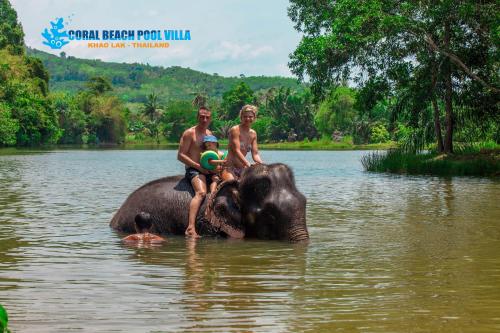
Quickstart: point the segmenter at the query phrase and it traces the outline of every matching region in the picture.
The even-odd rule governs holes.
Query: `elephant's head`
[[[306,223],[306,198],[297,190],[293,173],[286,164],[277,163],[268,165],[255,165],[245,170],[241,177],[238,189],[238,200],[240,208],[242,222],[244,226],[245,237],[264,239],[288,240],[293,242],[304,241],[309,239]]]
[[[287,240],[294,242],[309,240],[305,217],[306,211],[306,199],[296,188],[293,174],[289,167],[284,164],[272,164],[270,165],[256,165],[246,169],[242,175],[239,181],[229,181],[221,183],[215,192],[210,195],[205,213],[205,218],[209,223],[204,226],[210,229],[206,232],[224,234],[232,238],[249,238]]]
[[[209,228],[205,231],[208,235],[209,233],[223,234],[232,238],[243,238],[245,235],[239,203],[238,196],[238,181],[234,180],[222,182],[215,191],[208,196],[204,215],[204,220],[208,220],[208,223],[202,224],[201,227]]]

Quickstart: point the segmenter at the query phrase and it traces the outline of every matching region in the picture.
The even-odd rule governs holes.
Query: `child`
[[[226,160],[222,158],[224,154],[218,149],[219,145],[218,141],[216,137],[212,135],[208,135],[203,138],[203,147],[202,145],[203,152],[210,150],[216,152],[219,156],[220,160],[209,160],[208,163],[216,167],[215,171],[219,173],[212,176],[212,181],[209,186],[209,192],[212,193],[215,191],[218,183],[221,179],[223,173],[222,166],[226,164]]]
[[[157,243],[165,241],[165,239],[159,236],[153,234],[149,232],[152,225],[150,213],[142,212],[135,216],[135,226],[136,234],[130,235],[126,237],[121,241],[128,242],[151,243]]]

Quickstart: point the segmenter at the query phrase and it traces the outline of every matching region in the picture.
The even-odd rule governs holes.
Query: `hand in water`
[[[197,233],[194,227],[188,227],[185,232],[185,236],[191,238],[201,238],[201,236],[197,234]]]

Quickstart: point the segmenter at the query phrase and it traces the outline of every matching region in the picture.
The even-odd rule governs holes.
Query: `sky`
[[[300,41],[300,37],[287,15],[288,0],[146,0],[140,1],[122,0],[10,0],[12,5],[17,12],[25,34],[25,42],[27,46],[58,55],[62,51],[71,56],[82,58],[116,62],[145,63],[167,67],[172,66],[180,66],[197,70],[210,74],[217,73],[222,76],[257,75],[293,77],[288,67],[289,57]],[[59,50],[54,50],[43,44],[44,39],[41,35],[45,28],[50,28],[50,22],[62,16],[67,24],[66,29],[79,30],[125,29],[130,30],[171,29],[190,30],[191,41],[172,41],[167,49],[136,49],[129,47],[122,49],[103,48],[99,49],[87,48],[87,42],[73,41]]]

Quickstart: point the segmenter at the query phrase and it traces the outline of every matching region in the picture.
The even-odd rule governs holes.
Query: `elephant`
[[[262,164],[254,165],[244,170],[239,180],[222,181],[214,192],[207,195],[201,206],[196,219],[196,230],[201,235],[235,238],[250,238],[299,242],[308,241],[309,237],[306,222],[306,197],[297,190],[292,170],[286,164],[277,163],[268,165]],[[134,233],[134,217],[141,212],[150,213],[152,220],[151,232],[163,235],[184,235],[188,221],[189,202],[194,195],[193,186],[181,175],[162,178],[150,182],[135,190],[126,200],[115,214],[110,223],[111,228],[126,233]]]

